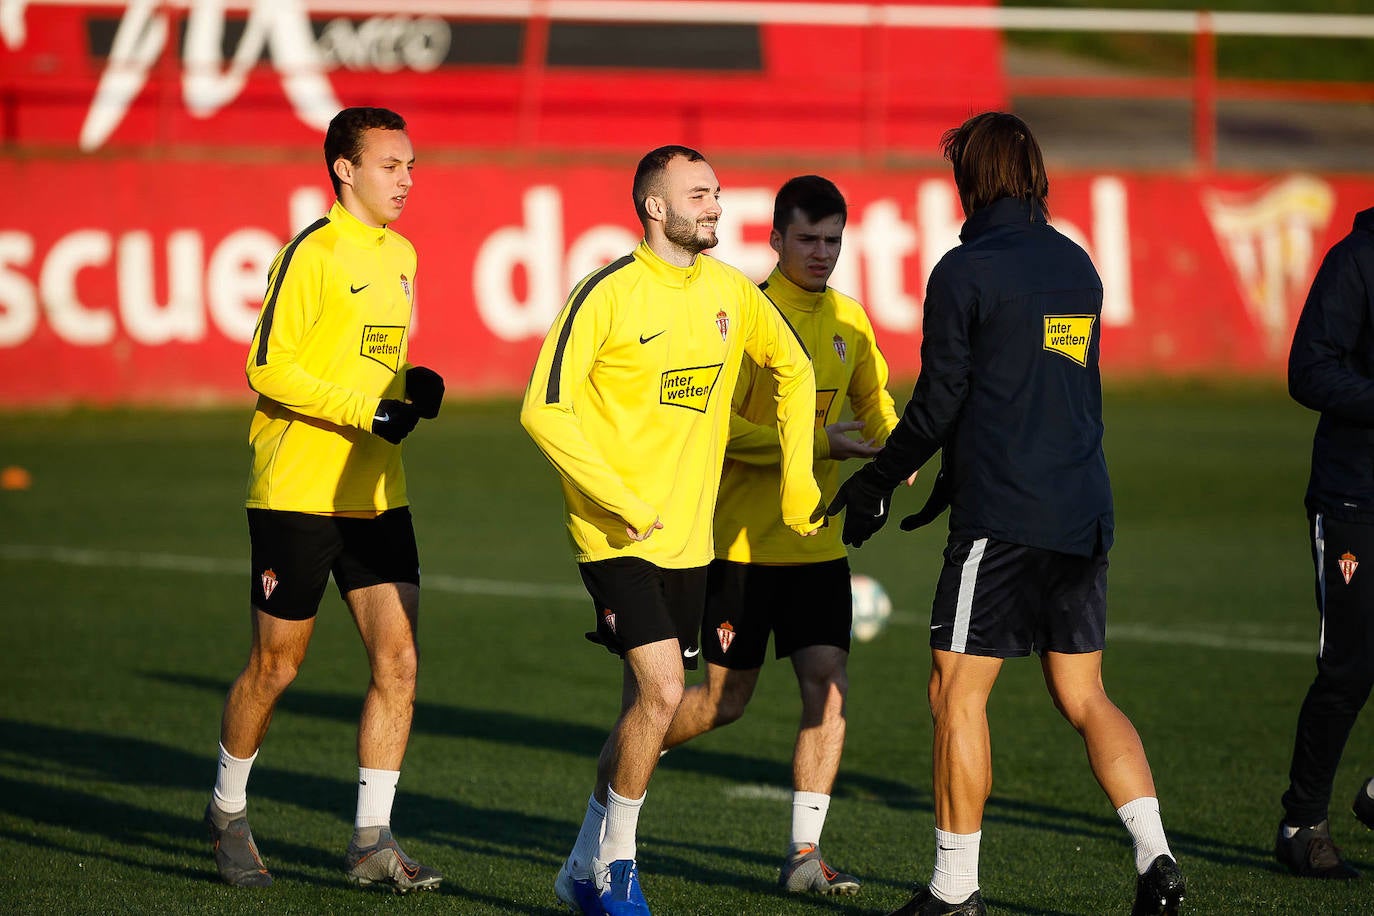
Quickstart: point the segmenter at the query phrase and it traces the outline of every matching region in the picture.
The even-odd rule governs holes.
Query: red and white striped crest
[[[1338,562],[1338,566],[1346,584],[1350,584],[1352,578],[1357,568],[1358,564],[1357,558],[1351,553],[1347,551],[1340,558]]]
[[[727,338],[729,327],[729,315],[723,310],[719,310],[716,316],[716,322],[723,341]]]
[[[603,620],[612,633],[616,632],[615,618],[616,616],[614,612],[607,610],[603,615]]]
[[[730,623],[727,621],[715,629],[723,652],[728,652],[730,647],[736,634]]]
[[[846,361],[846,342],[838,333],[833,336],[832,342],[835,350],[842,363]]]
[[[270,598],[273,592],[279,583],[276,575],[272,569],[267,569],[262,573],[261,578],[265,600]]]

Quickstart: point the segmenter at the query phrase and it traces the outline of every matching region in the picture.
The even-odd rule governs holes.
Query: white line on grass
[[[102,568],[125,568],[206,574],[243,574],[247,572],[247,561],[159,553],[71,548],[58,546],[0,545],[0,559],[46,562],[62,565]],[[467,578],[440,574],[422,574],[423,588],[447,593],[558,600],[589,600],[584,590],[576,586]]]
[[[246,561],[173,554],[29,545],[0,545],[0,559],[100,568],[130,568],[201,574],[242,574],[246,568]],[[1138,624],[1110,624],[1107,638],[1122,641],[1246,651],[1270,654],[1315,656],[1315,646],[1299,641],[1229,635],[1204,631],[1154,627]],[[571,585],[468,578],[441,574],[423,574],[423,588],[445,593],[520,598],[577,601],[588,600],[584,589]],[[893,613],[892,622],[904,626],[913,626],[924,621],[917,613]]]

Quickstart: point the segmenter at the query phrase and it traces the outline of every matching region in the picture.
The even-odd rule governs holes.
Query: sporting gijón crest
[[[730,623],[726,621],[716,628],[718,639],[723,653],[728,651],[736,635],[734,629]]]
[[[729,327],[729,316],[723,309],[718,311],[715,320],[723,341],[727,338]]]
[[[615,612],[608,610],[603,613],[603,621],[607,627],[613,634],[616,632],[615,619],[616,617]]]
[[[1358,565],[1357,557],[1348,551],[1343,553],[1338,562],[1338,566],[1346,584],[1349,585]]]
[[[272,569],[267,569],[262,573],[261,578],[265,600],[269,599],[279,583],[278,579],[275,573]]]
[[[842,363],[846,362],[846,352],[847,348],[846,341],[837,332],[832,339],[834,349]]]

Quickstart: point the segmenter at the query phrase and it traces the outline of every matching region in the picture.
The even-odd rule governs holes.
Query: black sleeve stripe
[[[328,218],[321,218],[297,235],[281,255],[269,297],[260,322],[259,341],[255,364],[262,367],[267,361],[268,341],[273,321],[275,306],[291,259],[297,247],[310,234],[329,224]]]
[[[784,323],[791,332],[794,338],[810,361],[811,356],[800,336],[786,316],[782,309],[763,291],[766,289],[767,281],[759,286],[761,292],[764,292],[764,296],[773,306]]]
[[[616,271],[633,263],[633,255],[626,255],[603,268],[588,280],[578,292],[571,303],[566,319],[560,333],[549,371],[549,379],[546,396],[546,404],[553,404],[558,402],[560,395],[561,362],[576,314],[581,305],[593,288],[604,279]]]

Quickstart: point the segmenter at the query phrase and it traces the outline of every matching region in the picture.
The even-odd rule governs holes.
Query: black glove
[[[878,481],[872,463],[863,466],[842,484],[827,510],[828,515],[834,516],[845,510],[842,534],[842,544],[857,547],[882,528],[887,519],[893,488]]]
[[[395,399],[382,399],[379,404],[371,426],[372,433],[393,444],[399,444],[415,427],[420,417],[418,410],[414,405]]]
[[[432,419],[438,416],[445,390],[443,379],[438,373],[428,368],[416,366],[408,369],[406,375],[406,396],[417,410],[421,418]]]
[[[899,524],[903,531],[913,531],[929,523],[938,517],[944,510],[950,506],[950,498],[948,480],[942,468],[936,478],[925,503],[917,513],[904,517]]]

